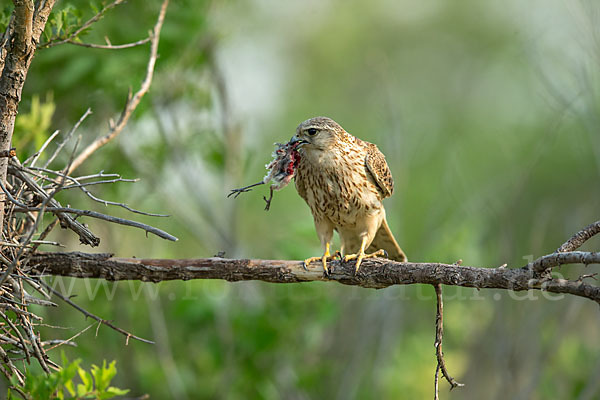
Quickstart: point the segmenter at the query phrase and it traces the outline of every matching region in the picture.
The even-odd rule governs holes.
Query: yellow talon
[[[327,266],[327,262],[334,259],[336,255],[332,256],[331,257],[330,250],[330,245],[328,242],[326,245],[326,249],[324,255],[320,257],[311,257],[304,260],[304,266],[306,270],[308,266],[311,262],[320,260],[322,263],[323,268],[325,275],[329,275],[329,271]]]
[[[363,249],[361,247],[361,251],[358,253],[344,256],[344,262],[347,262],[351,260],[356,259],[355,273],[358,273],[361,264],[363,259],[368,258],[374,258],[384,256],[388,255],[387,254],[386,250],[381,249],[375,252],[370,254],[365,254]]]

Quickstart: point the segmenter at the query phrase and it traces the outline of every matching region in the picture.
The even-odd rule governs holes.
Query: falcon
[[[317,233],[325,253],[320,257],[310,257],[304,261],[306,267],[313,261],[321,261],[326,275],[328,275],[327,261],[331,259],[331,241],[335,230],[341,239],[341,252],[344,262],[356,260],[355,272],[358,272],[363,259],[386,255],[390,259],[402,262],[407,262],[406,255],[396,241],[386,221],[386,213],[382,201],[393,194],[393,178],[384,156],[375,145],[355,137],[347,132],[335,121],[326,117],[315,117],[302,122],[298,127],[290,143],[296,144],[300,156],[295,173],[295,185],[300,196],[306,201],[312,212]]]

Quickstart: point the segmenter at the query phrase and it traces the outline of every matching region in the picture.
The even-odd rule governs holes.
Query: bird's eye
[[[309,128],[308,130],[307,128],[307,133],[311,136],[313,136],[317,134],[317,132],[318,132],[316,128]]]

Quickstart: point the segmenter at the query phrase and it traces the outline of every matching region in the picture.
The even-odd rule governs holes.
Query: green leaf
[[[112,386],[107,388],[105,392],[100,394],[100,398],[103,399],[110,399],[116,396],[126,395],[130,391],[128,390],[120,389]]]
[[[71,396],[75,396],[76,392],[75,391],[74,384],[72,380],[67,381],[64,386],[65,388]]]
[[[102,369],[93,364],[92,368],[92,373],[94,377],[96,385],[96,389],[100,392],[105,391],[109,386],[110,382],[117,373],[116,366],[116,361],[111,362],[107,368],[106,361],[103,361]]]
[[[80,398],[86,396],[89,392],[83,384],[78,384],[76,393],[78,398]]]
[[[79,367],[78,368],[78,373],[83,383],[83,385],[78,385],[78,389],[77,390],[79,396],[80,390],[80,386],[84,386],[83,387],[86,392],[91,392],[93,389],[93,382],[92,377],[88,372],[83,369]]]

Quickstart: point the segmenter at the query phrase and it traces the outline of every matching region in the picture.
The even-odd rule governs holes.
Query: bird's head
[[[344,129],[337,123],[331,119],[326,117],[314,117],[303,122],[296,128],[296,133],[292,138],[290,143],[297,143],[303,152],[326,151],[330,149],[335,145],[337,136],[343,133]]]

